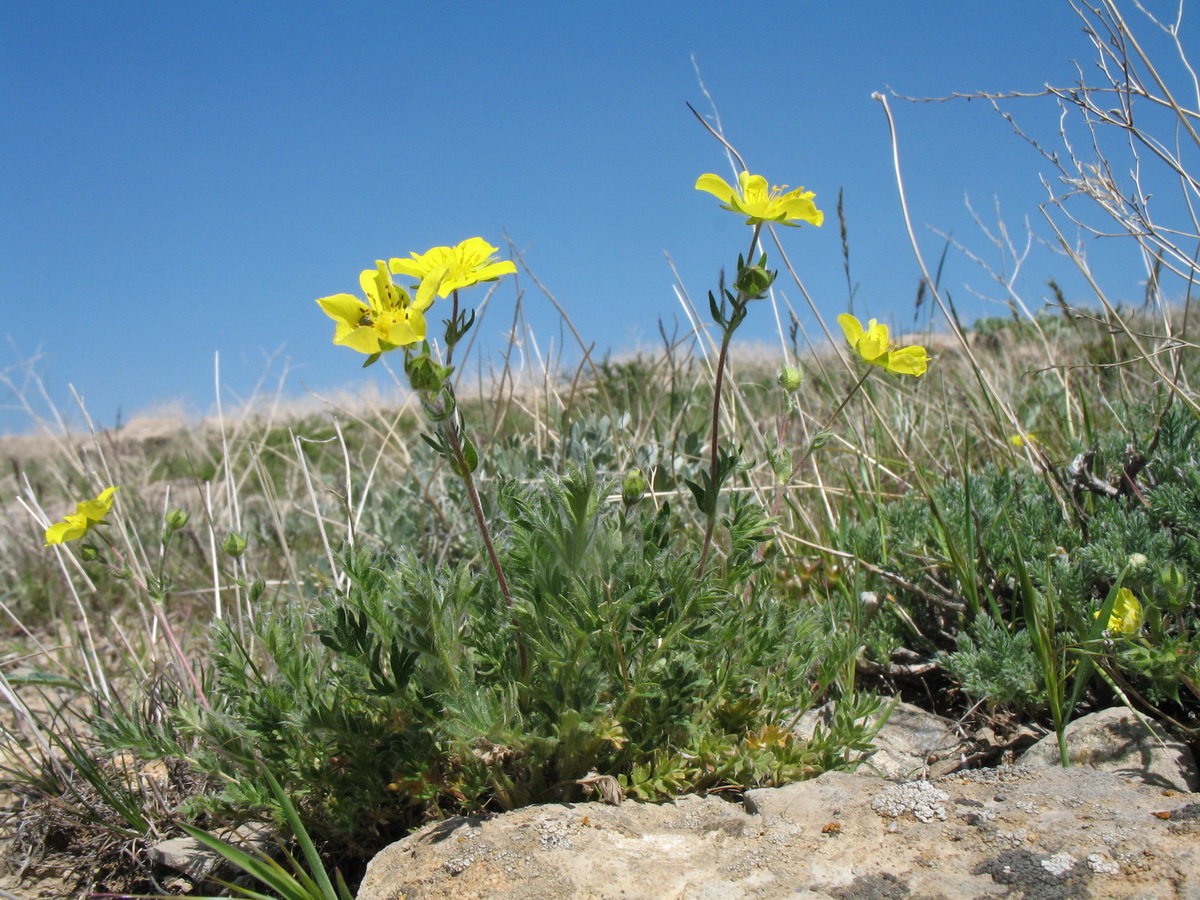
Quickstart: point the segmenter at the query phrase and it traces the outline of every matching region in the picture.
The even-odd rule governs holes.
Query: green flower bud
[[[89,544],[84,544],[79,549],[79,553],[82,560],[86,562],[94,561],[99,558],[100,554],[97,548]]]
[[[245,551],[247,547],[246,539],[235,532],[230,532],[223,541],[222,546],[223,551],[230,556],[236,558],[241,556]]]
[[[185,527],[190,518],[190,514],[179,508],[173,508],[167,514],[165,518],[165,522],[168,529],[172,531],[176,531]]]
[[[421,354],[406,360],[405,367],[412,388],[419,392],[431,393],[439,391],[452,372],[453,368],[440,365],[426,354]]]
[[[646,478],[640,469],[633,468],[625,476],[622,483],[622,501],[628,507],[636,503],[644,494],[647,488]]]
[[[1150,561],[1147,556],[1141,553],[1133,553],[1128,558],[1127,562],[1131,571],[1138,571],[1147,567]]]
[[[739,292],[748,299],[756,299],[764,296],[774,280],[775,274],[761,266],[740,266],[734,286]]]
[[[1167,565],[1160,574],[1159,581],[1171,604],[1172,608],[1185,606],[1190,600],[1190,587],[1185,571],[1173,562]]]
[[[802,385],[804,376],[802,371],[799,367],[784,363],[780,365],[777,380],[780,386],[789,393],[794,392]]]

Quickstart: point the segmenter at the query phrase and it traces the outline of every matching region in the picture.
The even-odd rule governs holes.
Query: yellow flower
[[[422,282],[415,298],[393,283],[384,262],[377,261],[376,268],[362,271],[359,281],[367,298],[365,302],[350,294],[336,294],[316,301],[336,323],[334,342],[366,354],[375,354],[424,340],[427,326],[422,312],[432,304],[439,272],[432,272],[430,278]]]
[[[95,525],[103,520],[113,505],[113,496],[118,487],[108,487],[94,499],[77,503],[76,514],[64,516],[64,520],[49,527],[45,532],[45,546],[64,543],[82,537]]]
[[[1035,444],[1039,441],[1035,433],[1025,433],[1023,434],[1014,434],[1010,436],[1009,440],[1012,445],[1018,448],[1024,447],[1026,443]]]
[[[767,222],[797,226],[801,223],[791,220],[802,220],[819,227],[823,221],[823,212],[817,209],[812,199],[815,194],[802,188],[784,193],[787,187],[769,187],[765,177],[742,171],[738,177],[738,189],[734,188],[718,175],[706,174],[698,178],[695,188],[712,194],[722,201],[723,208],[746,215],[748,224]]]
[[[1106,630],[1113,634],[1134,634],[1140,629],[1143,619],[1143,613],[1141,604],[1131,590],[1123,587],[1119,590],[1111,612]],[[1096,611],[1094,618],[1099,618],[1100,611]]]
[[[840,314],[838,321],[851,348],[866,362],[879,366],[892,373],[919,376],[927,371],[929,357],[925,349],[917,345],[901,348],[891,345],[887,326],[871,319],[866,330],[857,318],[849,314]]]
[[[438,296],[444,298],[457,289],[468,287],[480,282],[494,281],[506,274],[515,274],[517,270],[513,261],[496,261],[492,256],[499,250],[478,236],[466,240],[454,247],[443,246],[435,247],[423,254],[412,253],[410,259],[392,258],[389,264],[392,273],[399,274],[421,279],[422,287],[429,276],[444,267],[447,271],[437,289]]]

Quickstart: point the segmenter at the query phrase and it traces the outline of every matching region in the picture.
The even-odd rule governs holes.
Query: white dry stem
[[[320,443],[325,442],[300,437],[289,428],[289,434],[291,438],[296,456],[302,472],[310,503],[314,513],[315,520],[330,569],[333,575],[335,588],[343,592],[348,586],[348,576],[338,564],[326,527],[326,518],[323,514],[306,457],[303,451],[302,443]]]

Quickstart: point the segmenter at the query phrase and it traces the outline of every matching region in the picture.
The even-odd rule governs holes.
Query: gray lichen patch
[[[945,805],[950,796],[927,781],[916,781],[900,784],[890,785],[879,794],[872,802],[872,808],[883,817],[898,818],[909,813],[922,822],[928,823],[938,820],[944,821],[947,817]]]

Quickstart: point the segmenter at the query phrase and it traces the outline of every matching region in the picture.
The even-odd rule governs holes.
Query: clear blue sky
[[[34,357],[55,403],[69,412],[72,383],[100,424],[179,400],[200,414],[213,407],[213,353],[220,352],[228,402],[251,388],[274,352],[290,360],[289,393],[364,382],[360,355],[331,344],[332,325],[313,300],[357,287],[358,272],[375,261],[479,235],[499,245],[506,231],[588,341],[614,352],[656,340],[658,319],[679,317],[665,251],[698,301],[744,248],[746,229],[692,185],[704,171],[731,176],[721,149],[690,115],[684,102],[709,111],[692,67],[693,54],[733,144],[772,182],[811,188],[828,216],[824,229],[782,229],[789,253],[825,315],[848,305],[834,203],[844,189],[857,313],[911,326],[918,273],[902,229],[885,120],[873,90],[933,96],[981,89],[1030,91],[1075,79],[1071,60],[1090,61],[1091,51],[1066,0],[869,0],[757,2],[376,2],[4,0],[0,19],[0,370]],[[996,197],[1017,238],[1044,197],[1036,175],[1047,168],[984,103],[913,105],[894,100],[912,209],[926,253],[935,260],[943,243],[927,227],[950,231],[997,263],[963,205],[967,193],[991,224]],[[970,288],[1001,296],[974,265],[952,252],[943,281],[968,319],[1005,312],[971,296]],[[1047,275],[1069,281],[1067,263],[1040,251],[1030,258],[1023,282],[1028,299],[1042,297]],[[560,339],[557,315],[526,278],[525,309],[545,346]],[[510,279],[479,330],[485,348],[501,346],[515,297]],[[1044,104],[1013,107],[1026,121],[1054,127],[1054,110]],[[25,429],[27,417],[0,410],[0,432]],[[748,338],[775,333],[764,313],[745,328]],[[1133,269],[1120,298],[1136,298],[1141,273]]]

